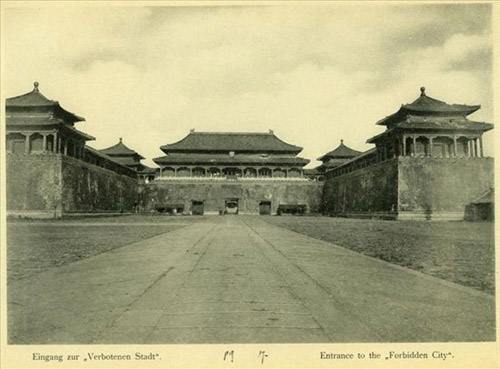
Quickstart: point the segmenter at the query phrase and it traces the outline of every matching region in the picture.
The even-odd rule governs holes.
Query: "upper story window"
[[[235,152],[233,151],[229,151],[229,155],[230,157],[234,157],[235,156]]]

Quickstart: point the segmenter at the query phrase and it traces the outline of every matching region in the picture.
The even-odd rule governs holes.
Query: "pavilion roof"
[[[352,158],[352,159],[347,160],[343,163],[339,165],[332,168],[327,168],[327,172],[328,171],[342,167],[346,166],[361,159],[371,155],[375,155],[376,151],[376,147],[372,148],[363,152],[357,156]]]
[[[142,166],[141,162],[138,160],[134,160],[134,158],[129,156],[130,157],[124,157],[114,156],[108,155],[112,160],[126,166]]]
[[[283,141],[274,135],[273,130],[268,133],[254,133],[232,132],[199,132],[191,131],[188,135],[178,142],[161,146],[161,148],[165,153],[174,152],[211,152],[224,151],[247,152],[286,152],[298,154],[302,149],[301,147],[289,144]]]
[[[144,158],[139,154],[125,145],[122,138],[120,138],[118,143],[110,147],[103,149],[99,150],[103,153],[110,156],[115,156],[134,157],[134,156],[139,160]]]
[[[431,117],[413,116],[409,115],[404,119],[385,131],[367,140],[367,143],[373,143],[379,138],[397,130],[405,129],[412,130],[458,131],[483,132],[493,129],[493,124],[484,122],[477,122],[468,120],[466,117]]]
[[[436,129],[450,129],[473,130],[487,131],[492,129],[493,125],[491,123],[471,121],[464,117],[434,117],[430,118],[419,116],[408,116],[405,120],[396,124],[395,127],[399,128]]]
[[[116,161],[111,157],[103,153],[98,150],[91,147],[87,145],[85,145],[84,149],[88,151],[92,154],[103,159],[112,163],[119,167],[123,168],[131,174],[135,171],[134,170]]]
[[[13,108],[37,108],[44,107],[48,108],[52,110],[57,114],[61,115],[63,118],[65,120],[72,123],[82,121],[86,119],[68,111],[61,107],[58,101],[51,100],[44,96],[39,90],[39,86],[38,82],[34,82],[34,88],[32,91],[22,95],[9,98],[6,99],[6,109]]]
[[[95,140],[95,137],[87,134],[69,125],[64,124],[60,126],[64,128],[63,129],[72,133],[73,134],[82,138],[86,141],[91,141]]]
[[[421,94],[416,100],[408,104],[403,104],[397,112],[378,121],[376,124],[381,125],[389,125],[397,122],[410,114],[416,115],[445,116],[466,116],[480,109],[481,105],[449,104],[443,101],[427,96],[425,92],[425,87],[421,87]]]
[[[361,152],[350,148],[343,143],[343,139],[341,139],[340,144],[338,147],[331,151],[323,155],[316,160],[318,160],[322,161],[322,160],[339,158],[340,159],[348,159],[356,156],[360,154],[361,154]]]
[[[290,156],[284,156],[274,155],[264,156],[252,155],[238,154],[234,156],[230,156],[226,154],[181,154],[177,153],[153,159],[154,162],[159,165],[164,164],[168,164],[172,165],[179,164],[208,165],[226,164],[233,165],[243,164],[266,165],[274,164],[283,165],[298,165],[303,166],[309,163],[311,161],[300,157]]]

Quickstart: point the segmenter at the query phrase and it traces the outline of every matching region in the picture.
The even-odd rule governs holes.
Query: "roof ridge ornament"
[[[340,140],[341,146],[343,144],[344,140],[342,139]]]
[[[121,136],[119,139],[120,144],[121,143],[122,143],[123,140]]]
[[[34,87],[33,91],[38,92],[39,92],[39,83],[36,81],[33,83]]]
[[[425,92],[425,88],[423,85],[420,89],[421,93],[421,96],[426,96]]]

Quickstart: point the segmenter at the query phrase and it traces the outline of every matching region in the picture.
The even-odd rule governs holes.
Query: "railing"
[[[214,177],[201,177],[191,176],[175,177],[164,176],[155,178],[155,180],[166,181],[183,181],[187,180],[194,181],[247,181],[308,181],[309,179],[302,177],[230,177],[226,176]]]

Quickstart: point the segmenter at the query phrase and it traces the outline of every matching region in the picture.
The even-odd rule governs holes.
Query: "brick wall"
[[[229,180],[221,181],[203,181],[183,180],[182,182],[157,180],[148,184],[142,185],[140,189],[140,202],[143,209],[147,211],[163,205],[180,203],[184,204],[185,211],[190,212],[192,200],[203,201],[205,213],[215,213],[224,208],[224,200],[230,198],[239,198],[239,212],[258,214],[260,201],[271,201],[272,214],[275,214],[279,204],[306,204],[309,212],[314,213],[319,211],[322,193],[322,183],[309,181],[233,181]]]
[[[399,211],[400,217],[417,217],[421,216],[434,218],[441,217],[452,219],[463,219],[465,206],[485,193],[489,188],[494,186],[494,163],[492,158],[471,158],[467,159],[461,158],[406,158],[399,158],[398,172],[399,182],[398,186],[399,198]]]
[[[134,211],[134,206],[137,202],[137,180],[126,176],[120,175],[110,170],[98,167],[74,158],[52,153],[36,154],[20,154],[8,153],[6,163],[7,210],[10,215],[34,217],[58,217],[65,213],[124,212]]]
[[[130,212],[134,210],[134,206],[137,202],[137,180],[91,164],[66,156],[62,158],[62,175],[63,179],[62,192],[62,206],[64,212]]]
[[[400,219],[463,219],[465,206],[485,193],[489,188],[494,186],[493,169],[493,158],[423,158],[401,157],[383,162],[339,176],[326,179],[323,192],[323,213],[332,215],[362,217],[376,216]]]
[[[52,216],[61,214],[62,165],[61,156],[53,154],[48,155],[44,154],[21,154],[7,153],[6,158],[6,186],[7,208],[8,212],[12,214],[42,216]]]
[[[361,217],[366,216],[374,216],[378,215],[383,217],[395,215],[397,208],[397,178],[398,172],[396,159],[392,159],[387,161],[379,163],[335,177],[326,178],[323,193],[323,213],[332,215]]]

